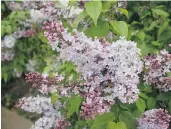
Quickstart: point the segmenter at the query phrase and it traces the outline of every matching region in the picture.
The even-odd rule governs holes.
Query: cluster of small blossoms
[[[48,129],[55,128],[57,126],[63,126],[63,123],[60,123],[61,120],[63,120],[63,117],[60,112],[59,109],[63,107],[63,106],[59,101],[55,103],[57,104],[52,105],[51,103],[51,99],[46,97],[37,96],[35,97],[30,97],[26,98],[26,97],[20,99],[17,106],[26,111],[43,115],[41,118],[39,118],[31,128],[32,129]],[[60,125],[55,125],[58,124]]]
[[[137,129],[168,129],[170,121],[171,116],[169,114],[167,110],[161,109],[151,109],[153,110],[148,110],[143,113],[141,118],[138,118],[137,121]]]
[[[44,30],[44,36],[47,37],[48,41],[48,44],[51,45],[53,50],[55,50],[59,51],[58,43],[59,41],[63,44],[61,45],[65,45],[66,43],[64,39],[63,38],[62,32],[64,32],[64,26],[63,28],[62,23],[57,20],[54,20],[50,21],[45,21],[44,20],[42,29]]]
[[[117,97],[124,103],[131,103],[135,102],[138,98],[139,91],[137,87],[139,80],[138,74],[141,73],[143,65],[139,57],[140,52],[138,48],[136,47],[136,43],[131,41],[128,41],[124,39],[121,39],[111,44],[104,42],[105,44],[102,43],[98,40],[94,40],[94,42],[91,38],[87,38],[83,33],[79,33],[75,30],[75,36],[71,38],[72,40],[71,45],[61,50],[61,58],[74,63],[77,67],[78,73],[79,71],[82,75],[83,79],[87,81],[87,85],[91,85],[91,89],[95,89],[97,87],[103,87],[105,93],[107,94],[106,99],[107,100],[111,101],[113,99]]]
[[[146,67],[147,71],[144,76],[144,80],[145,80],[147,84],[152,85],[156,88],[166,92],[171,90],[171,76],[166,75],[171,72],[171,54],[167,53],[169,52],[165,50],[161,50],[159,54],[155,55],[152,55],[144,57],[145,65],[145,69]]]
[[[83,118],[87,120],[88,118],[92,118],[94,121],[95,117],[96,112],[97,114],[101,115],[106,112],[109,112],[110,110],[111,104],[114,104],[114,101],[111,103],[106,102],[101,96],[101,93],[98,91],[92,91],[90,92],[85,95],[86,99],[85,102],[82,103],[81,111],[80,112],[80,116],[84,117]]]
[[[16,42],[16,38],[14,36],[10,35],[6,35],[4,38],[3,42],[2,40],[1,48],[9,48],[9,49],[14,47]]]
[[[65,129],[69,126],[71,125],[69,121],[66,121],[64,118],[59,120],[58,119],[55,129]]]
[[[13,60],[13,59],[15,55],[14,51],[9,49],[1,48],[1,61],[9,61]]]
[[[31,37],[35,35],[36,31],[33,27],[29,29],[24,32],[24,37]]]
[[[50,78],[47,76],[46,75],[44,76],[38,72],[33,72],[26,74],[26,78],[25,78],[27,82],[33,83],[32,84],[32,86],[35,87],[41,87],[43,85],[49,85],[47,86],[55,85],[57,80],[55,79],[57,78]]]
[[[1,61],[6,61],[4,60],[11,61],[14,57],[14,51],[11,49],[15,46],[16,40],[16,38],[12,35],[8,35],[7,37],[7,34],[1,42]]]
[[[34,9],[38,9],[40,4],[39,2],[33,1],[28,1],[18,2],[10,1],[12,2],[7,2],[7,5],[8,9],[12,10],[13,11],[23,10]]]

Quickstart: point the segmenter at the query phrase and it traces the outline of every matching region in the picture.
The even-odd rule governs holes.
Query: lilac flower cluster
[[[35,35],[36,31],[32,26],[31,28],[25,31],[24,33],[24,37],[31,37]]]
[[[57,46],[56,48],[58,51],[58,43],[59,41],[64,42],[63,38],[61,34],[64,30],[63,25],[62,27],[62,23],[57,20],[53,20],[51,21],[45,21],[44,20],[42,29],[44,30],[44,36],[47,37],[49,45],[56,46]]]
[[[26,97],[20,99],[17,106],[18,106],[22,109],[26,111],[35,113],[40,114],[44,115],[43,116],[37,120],[33,126],[32,125],[31,129],[51,129],[52,127],[55,128],[57,126],[63,126],[64,124],[60,122],[64,118],[61,114],[59,110],[63,105],[58,101],[53,106],[51,103],[51,99],[46,97],[37,96],[35,97],[30,97],[26,98]],[[56,125],[57,124],[59,125]]]
[[[167,53],[169,52],[165,50],[161,50],[159,54],[155,55],[146,56],[144,59],[145,63],[145,67],[147,70],[147,71],[144,76],[144,80],[145,80],[147,84],[152,85],[156,88],[166,92],[171,90],[171,76],[167,75],[167,74],[171,72],[171,54]]]
[[[85,103],[84,101],[82,104],[81,110],[80,113],[80,117],[81,115],[84,119],[88,120],[86,119],[91,118],[94,120],[95,119],[95,115],[96,113],[100,115],[101,115],[105,112],[109,112],[110,110],[110,108],[111,104],[114,104],[114,100],[112,103],[109,103],[104,100],[101,96],[101,93],[98,91],[94,91],[90,92],[85,95],[86,97]]]
[[[171,116],[169,114],[167,110],[161,109],[154,109],[146,111],[142,114],[142,117],[137,119],[137,129],[168,129],[170,121]]]
[[[14,57],[14,51],[11,49],[15,46],[16,40],[16,38],[12,35],[8,35],[7,37],[7,34],[1,42],[1,51],[2,49],[1,57],[1,61],[6,61],[4,60],[11,61]]]
[[[7,4],[8,9],[9,9],[13,11],[23,10],[34,9],[38,9],[40,6],[40,2],[32,1],[26,1],[20,2],[8,1]]]
[[[31,86],[35,87],[39,87],[43,85],[43,84],[45,85],[52,86],[50,85],[55,85],[57,81],[57,79],[53,77],[54,78],[50,78],[47,76],[42,76],[40,73],[36,72],[32,72],[34,73],[30,73],[26,74],[26,81],[32,83],[33,85]]]
[[[140,52],[138,48],[136,47],[136,43],[131,41],[126,41],[125,39],[121,39],[115,42],[114,42],[110,45],[109,43],[105,44],[103,44],[96,39],[94,41],[90,38],[88,38],[82,33],[78,33],[76,30],[75,33],[74,37],[70,38],[71,40],[71,45],[61,50],[61,58],[74,63],[77,67],[77,71],[81,73],[82,75],[82,79],[85,80],[87,85],[90,85],[92,90],[96,88],[97,87],[103,87],[105,93],[107,94],[106,99],[107,100],[111,101],[113,99],[117,97],[124,103],[131,103],[135,102],[138,98],[138,95],[139,91],[137,87],[138,82],[139,84],[139,79],[138,74],[141,73],[143,65],[139,57]]]
[[[55,129],[65,129],[69,126],[71,125],[69,121],[66,121],[64,118],[59,120],[58,119]]]

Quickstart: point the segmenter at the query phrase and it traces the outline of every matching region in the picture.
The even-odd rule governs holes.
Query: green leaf
[[[144,112],[146,107],[146,104],[144,100],[140,98],[136,101],[136,105],[138,109],[142,112]]]
[[[89,16],[93,19],[95,26],[97,25],[97,21],[100,14],[102,8],[102,4],[101,1],[89,1],[91,2],[87,2],[85,5],[86,11],[88,15],[91,15]]]
[[[168,26],[169,22],[167,21],[168,20],[164,21],[162,25],[159,27],[158,32],[158,37]]]
[[[156,99],[156,100],[161,101],[165,101],[170,99],[171,97],[171,92],[161,92],[163,93],[159,93]]]
[[[148,99],[148,96],[144,93],[140,92],[139,96],[145,99]]]
[[[143,113],[138,110],[136,110],[132,112],[132,114],[135,118],[139,118],[141,115]]]
[[[168,17],[170,15],[168,13],[160,9],[152,9],[152,12],[156,14],[164,17]]]
[[[116,8],[121,12],[128,18],[129,18],[128,11],[126,9],[122,8]]]
[[[6,30],[4,25],[1,24],[1,37],[3,37],[5,33]]]
[[[148,53],[153,53],[157,50],[155,48],[151,46],[146,44],[147,43],[144,43],[138,46],[141,50],[142,57],[143,56],[150,54]]]
[[[43,71],[43,72],[47,73],[45,72],[48,72],[52,70],[52,65],[49,65],[45,67]]]
[[[57,93],[55,92],[51,94],[51,103],[54,104],[55,104],[58,99]]]
[[[73,95],[69,100],[69,102],[70,106],[69,106],[67,114],[67,118],[71,118],[70,117],[75,111],[77,114],[78,115],[79,108],[81,103],[81,98],[79,96]]]
[[[169,110],[170,114],[171,112],[171,99],[170,99],[168,104]]]
[[[167,25],[167,29],[166,29],[162,32],[158,38],[159,41],[168,41],[166,40],[171,39],[171,33],[170,35],[171,29],[171,27],[168,27]]]
[[[23,11],[18,11],[17,13],[17,17],[21,19],[24,19],[25,18],[25,14],[27,14]]]
[[[12,27],[9,25],[8,25],[4,28],[6,28],[6,32],[9,34],[13,33],[12,32]]]
[[[105,113],[101,115],[96,115],[96,117],[95,121],[94,121],[92,126],[91,129],[104,129],[105,125],[107,125],[107,123],[114,120],[115,118],[113,113],[111,112],[107,112],[109,113]]]
[[[112,26],[114,31],[121,36],[125,36],[127,39],[128,33],[128,26],[126,22],[122,21],[110,21],[110,23]]]
[[[158,23],[157,21],[153,21],[150,25],[149,27],[145,28],[145,29],[147,32],[152,30],[153,28],[157,27]]]
[[[112,122],[109,122],[106,128],[107,129],[127,129],[127,128],[124,122],[120,122],[116,123]]]
[[[8,78],[8,74],[6,73],[4,73],[3,76],[4,81],[7,82]]]
[[[151,97],[150,96],[147,100],[147,105],[148,109],[153,109],[155,107],[156,103],[156,102],[155,98]]]
[[[89,37],[95,37],[93,36],[101,37],[105,37],[108,33],[109,29],[109,25],[108,22],[103,21],[99,20],[98,19],[98,23],[97,26],[93,25],[89,28],[84,31],[85,35]]]
[[[171,72],[167,72],[166,75],[167,77],[171,77]]]
[[[85,10],[79,14],[74,21],[73,26],[73,28],[76,28],[80,21],[81,21],[87,16],[87,12]]]
[[[136,129],[136,121],[132,114],[131,113],[127,111],[122,111],[124,112],[121,112],[119,116],[119,120],[124,122],[126,125],[128,129]]]
[[[163,44],[161,44],[157,41],[152,41],[152,44],[155,46],[161,46]]]
[[[100,12],[105,12],[109,11],[110,7],[114,5],[116,2],[117,1],[103,1],[102,6],[102,11]]]

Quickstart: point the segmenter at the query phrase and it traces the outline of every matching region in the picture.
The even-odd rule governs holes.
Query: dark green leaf
[[[136,129],[136,121],[132,114],[131,113],[127,111],[122,111],[124,112],[121,112],[119,116],[119,120],[124,122],[126,125],[128,129]]]
[[[163,93],[159,93],[159,94],[156,99],[156,100],[163,101],[169,100],[171,97],[171,92],[161,92]]]
[[[111,112],[107,113],[105,113],[101,115],[96,115],[96,118],[91,128],[92,129],[104,129],[105,125],[107,125],[107,123],[114,120],[115,118],[113,113]]]
[[[156,103],[156,102],[155,98],[151,97],[150,96],[147,100],[147,105],[148,109],[153,109],[155,107]]]
[[[79,108],[81,103],[81,98],[79,96],[73,95],[69,100],[69,102],[70,106],[69,106],[67,114],[67,118],[71,118],[70,117],[75,111],[78,115]]]

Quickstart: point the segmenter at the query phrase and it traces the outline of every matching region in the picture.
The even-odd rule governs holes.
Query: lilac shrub
[[[168,129],[171,116],[169,114],[167,110],[161,109],[151,109],[153,110],[148,110],[143,113],[141,118],[138,118],[137,121],[137,129]]]

